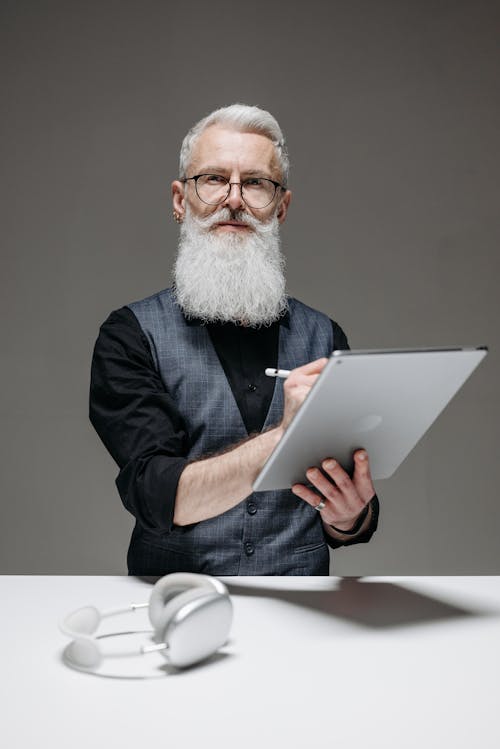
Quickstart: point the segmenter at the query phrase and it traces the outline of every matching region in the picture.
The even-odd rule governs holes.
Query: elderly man
[[[253,482],[334,349],[348,348],[342,328],[323,314],[286,295],[278,229],[287,217],[291,194],[287,187],[288,161],[283,135],[274,117],[260,108],[237,104],[217,110],[196,124],[185,137],[180,154],[180,178],[172,183],[174,219],[180,224],[180,243],[174,271],[174,287],[113,312],[100,329],[93,357],[90,411],[91,421],[120,469],[116,483],[124,505],[136,518],[128,554],[129,574],[160,575],[181,570],[220,575],[307,575],[329,573],[329,548],[368,541],[377,525],[378,505],[370,475],[368,456],[362,451],[356,452],[352,478],[330,455],[289,490],[252,493]],[[285,383],[264,376],[266,366],[294,370]]]

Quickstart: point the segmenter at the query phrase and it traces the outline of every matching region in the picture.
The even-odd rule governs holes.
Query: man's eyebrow
[[[199,167],[196,173],[199,174],[221,174],[226,171],[228,171],[223,168],[219,166],[213,166],[211,165],[207,166]]]
[[[209,165],[198,168],[197,174],[218,174],[222,175],[227,174],[230,170],[219,166]],[[273,179],[266,169],[245,169],[240,173],[245,176],[258,176]]]
[[[269,174],[267,170],[261,170],[250,169],[246,170],[242,170],[242,173],[246,175],[253,176],[257,176],[268,177]]]

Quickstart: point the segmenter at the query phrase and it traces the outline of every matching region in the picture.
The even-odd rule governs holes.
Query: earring
[[[181,215],[177,213],[178,212],[174,210],[173,213],[173,217],[177,224],[178,222],[178,224],[182,223],[182,219]]]

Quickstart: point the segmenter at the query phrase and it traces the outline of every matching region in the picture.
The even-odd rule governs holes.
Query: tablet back
[[[306,484],[305,471],[328,457],[335,457],[349,472],[353,469],[352,453],[359,448],[365,448],[369,455],[372,478],[379,479],[390,477],[487,353],[486,347],[443,349],[334,352],[320,376],[254,483],[254,491],[285,488],[297,482]]]

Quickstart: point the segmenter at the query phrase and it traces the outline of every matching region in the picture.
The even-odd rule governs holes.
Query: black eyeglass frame
[[[266,208],[275,200],[278,189],[279,188],[285,192],[287,188],[278,182],[265,177],[251,177],[241,182],[231,182],[222,175],[211,173],[202,173],[188,178],[183,178],[179,181],[186,183],[191,180],[194,180],[196,193],[198,197],[204,204],[214,206],[219,205],[225,201],[230,194],[232,185],[239,185],[241,198],[246,205],[256,210],[260,210]],[[270,201],[263,206],[256,207],[248,203],[243,196],[243,187],[245,183],[255,179],[264,179],[273,184],[275,191]],[[197,186],[198,179],[204,176],[216,176],[226,180],[227,182],[227,192],[224,197],[215,203],[210,203],[203,199],[199,194]]]

